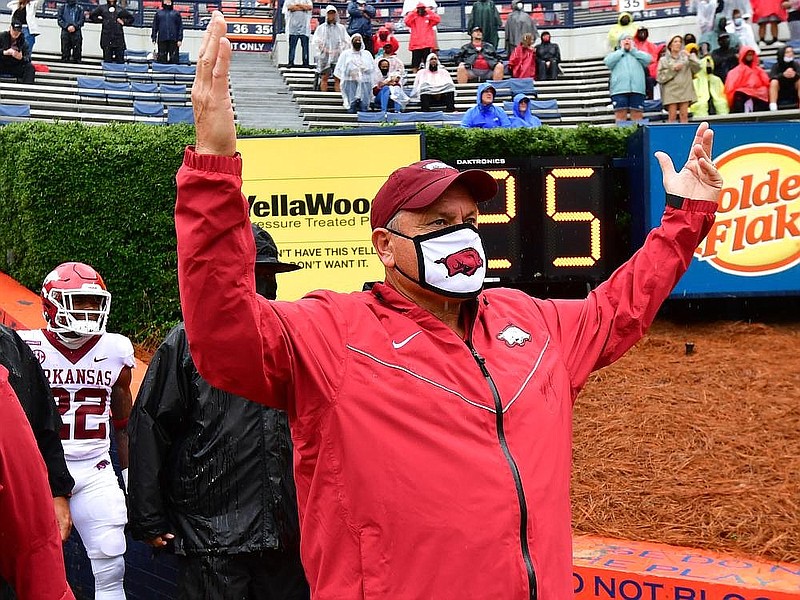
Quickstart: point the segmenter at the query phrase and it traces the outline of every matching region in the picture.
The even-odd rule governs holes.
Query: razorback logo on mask
[[[443,264],[447,269],[449,277],[459,274],[470,276],[474,275],[479,268],[483,266],[483,261],[478,251],[473,248],[467,248],[435,261],[436,264]]]

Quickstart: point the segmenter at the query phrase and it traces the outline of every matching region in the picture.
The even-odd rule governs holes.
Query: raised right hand
[[[231,56],[231,45],[226,37],[227,25],[221,12],[215,10],[201,42],[195,78],[192,88],[191,95],[195,117],[196,139],[195,151],[199,154],[207,154],[233,156],[236,151],[236,134],[234,122],[234,114],[229,89],[228,79]]]

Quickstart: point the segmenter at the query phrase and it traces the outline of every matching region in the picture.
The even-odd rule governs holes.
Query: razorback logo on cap
[[[452,167],[442,162],[434,162],[423,165],[424,168],[428,170],[447,169],[457,170]]]
[[[470,276],[474,275],[479,268],[483,266],[483,261],[478,251],[473,248],[466,248],[434,262],[437,264],[443,264],[447,269],[449,277],[459,274]]]

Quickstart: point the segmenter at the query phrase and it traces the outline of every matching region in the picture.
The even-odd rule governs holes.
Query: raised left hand
[[[666,192],[684,198],[717,202],[723,183],[722,177],[711,159],[713,144],[713,133],[707,122],[702,122],[698,127],[690,149],[687,161],[681,170],[676,173],[671,159],[665,152],[656,152],[655,156],[658,161],[662,171],[664,188]]]

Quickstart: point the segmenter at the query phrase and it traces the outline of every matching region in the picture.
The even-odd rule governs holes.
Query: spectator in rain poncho
[[[513,10],[508,16],[506,21],[505,30],[506,34],[505,39],[505,46],[508,57],[512,53],[521,42],[525,34],[532,34],[534,43],[538,36],[536,25],[528,13],[523,10],[524,6],[522,0],[516,0],[513,5]]]
[[[710,32],[713,28],[715,20],[715,16],[718,6],[717,0],[693,0],[690,4],[689,11],[697,14],[697,23],[701,35]]]
[[[513,103],[513,115],[510,119],[512,128],[536,128],[541,126],[542,124],[539,118],[530,113],[530,98],[524,94],[521,93],[514,96]]]
[[[401,61],[395,56],[385,56],[377,59],[374,76],[373,92],[375,96],[375,104],[380,106],[382,112],[387,112],[391,102],[394,112],[401,112],[410,99],[403,89],[406,77],[405,68]]]
[[[496,93],[496,89],[489,83],[483,83],[478,86],[476,96],[477,100],[476,105],[469,109],[464,115],[461,122],[461,128],[507,128],[511,127],[511,123],[505,111],[494,105],[494,100]]]
[[[330,73],[334,70],[341,53],[349,47],[349,37],[344,26],[339,23],[338,11],[335,6],[329,4],[326,8],[326,20],[316,28],[313,37],[313,46],[317,54],[317,72],[320,78],[320,90],[324,92],[328,91],[328,80]],[[335,91],[340,91],[340,82],[338,77],[335,81]]]
[[[370,52],[364,49],[362,34],[355,33],[350,40],[350,48],[342,52],[334,70],[334,75],[340,82],[344,107],[351,113],[368,110],[372,95],[372,86],[375,67],[373,58]]]
[[[689,110],[694,118],[704,117],[710,114],[725,115],[730,112],[724,89],[724,82],[714,74],[714,61],[710,54],[706,55],[699,59],[702,68],[694,76],[693,83],[697,99],[695,103],[690,106]]]
[[[635,37],[638,28],[638,24],[634,23],[634,19],[633,15],[627,12],[622,12],[619,16],[616,24],[611,27],[608,33],[607,38],[608,49],[614,51],[619,47],[619,43],[623,34],[628,34],[631,38]]]
[[[754,32],[748,16],[743,16],[738,9],[734,9],[731,21],[726,24],[726,31],[739,39],[739,45],[749,46],[754,48],[760,55],[760,50],[756,42]]]
[[[490,44],[496,49],[498,45],[499,36],[498,32],[503,24],[498,10],[493,0],[476,0],[472,7],[472,12],[470,13],[467,25],[467,31],[472,32],[475,27],[480,27],[483,34],[483,41]]]
[[[719,48],[719,38],[724,35],[729,35],[729,46],[738,52],[740,41],[738,37],[735,33],[731,33],[727,31],[728,18],[721,14],[717,14],[715,20],[714,28],[709,32],[702,34],[698,43],[708,42],[712,52]]]
[[[454,103],[456,87],[448,70],[440,67],[437,54],[430,53],[426,59],[424,68],[419,70],[416,74],[411,96],[420,100],[422,111],[429,112],[434,104],[443,104],[447,113],[455,110]]]

